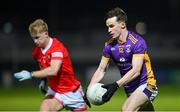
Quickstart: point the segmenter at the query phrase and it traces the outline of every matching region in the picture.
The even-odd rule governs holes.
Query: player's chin
[[[35,42],[35,46],[39,47],[38,46],[40,45],[36,43]]]
[[[40,44],[36,44],[37,47],[41,47],[41,45]]]
[[[118,36],[114,34],[112,36],[113,40],[114,39],[118,38]]]
[[[114,34],[113,33],[112,38],[117,39],[119,38],[121,34]]]
[[[111,38],[115,39],[118,39],[118,36],[114,36]]]

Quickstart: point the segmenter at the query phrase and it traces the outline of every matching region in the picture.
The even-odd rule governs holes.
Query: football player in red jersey
[[[29,29],[30,34],[36,46],[33,50],[32,53],[33,58],[39,63],[41,69],[39,70],[30,72],[26,70],[23,70],[14,74],[15,78],[20,81],[21,81],[33,78],[31,77],[38,78],[47,78],[48,82],[48,90],[45,96],[45,98],[41,104],[40,109],[40,111],[56,111],[61,110],[66,107],[69,109],[69,108],[73,111],[80,111],[82,112],[87,110],[87,107],[86,102],[83,98],[84,93],[82,91],[80,82],[76,79],[75,74],[73,70],[72,64],[67,50],[61,42],[55,38],[56,37],[51,38],[48,33],[48,27],[46,23],[41,19],[37,19],[37,20],[30,24]]]

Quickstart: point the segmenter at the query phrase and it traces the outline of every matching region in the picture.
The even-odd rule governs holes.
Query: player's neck
[[[126,38],[128,34],[128,32],[125,28],[124,32],[123,30],[120,36],[119,35],[119,40],[123,42],[126,42]]]
[[[44,48],[42,49],[44,49],[48,46],[50,41],[50,37],[47,37],[46,42],[45,40]]]

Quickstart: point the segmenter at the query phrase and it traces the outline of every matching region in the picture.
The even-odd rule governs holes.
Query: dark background
[[[146,27],[146,33],[142,35],[147,42],[149,55],[150,55],[155,75],[158,80],[158,84],[180,84],[180,51],[180,31],[179,27],[180,23],[180,4],[179,0],[107,0],[43,0],[26,0],[22,1],[14,0],[3,0],[0,5],[0,81],[2,87],[11,87],[14,83],[17,84],[13,77],[13,73],[25,69],[30,71],[38,69],[38,66],[32,58],[31,53],[34,44],[28,32],[28,27],[31,22],[39,18],[43,19],[48,23],[50,36],[57,36],[57,38],[63,42],[68,49],[74,68],[76,74],[78,78],[83,84],[87,84],[90,80],[90,76],[94,73],[99,63],[104,43],[107,37],[107,30],[104,17],[109,10],[116,7],[122,8],[128,14],[128,29],[138,33],[136,27],[138,22],[144,23]],[[119,76],[116,70],[115,72],[113,63],[108,73],[114,77]]]

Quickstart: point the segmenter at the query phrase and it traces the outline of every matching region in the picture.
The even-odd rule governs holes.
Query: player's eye
[[[110,28],[114,27],[114,25],[109,25],[109,29]]]
[[[39,39],[41,37],[37,36],[35,37],[33,38],[35,39]]]

